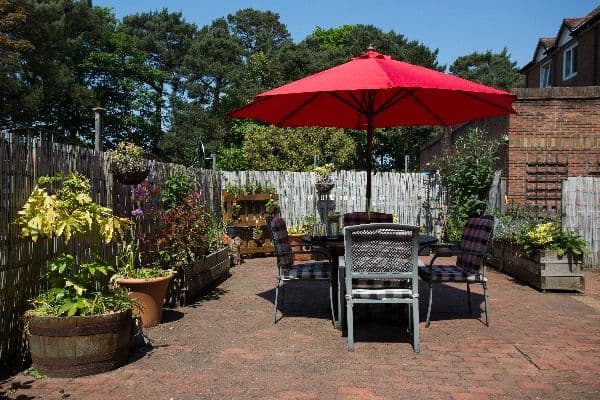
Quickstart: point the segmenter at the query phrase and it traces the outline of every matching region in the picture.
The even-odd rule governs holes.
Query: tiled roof
[[[572,32],[574,33],[588,25],[592,22],[600,18],[600,5],[586,15],[582,17],[570,18],[564,18],[559,31],[559,35],[564,25]],[[521,73],[526,70],[531,66],[535,64],[535,55],[540,45],[544,47],[547,50],[549,50],[556,46],[558,38],[553,38],[543,37],[539,39],[538,45],[534,54],[534,59],[526,65],[521,69]]]
[[[566,18],[562,21],[573,31],[576,31],[584,26],[588,23],[600,16],[600,5],[583,17],[575,18]]]
[[[555,37],[551,38],[540,38],[539,40],[540,44],[546,48],[547,49],[555,46],[557,38],[553,38]]]

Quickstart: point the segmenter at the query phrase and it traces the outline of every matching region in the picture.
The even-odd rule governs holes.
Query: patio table
[[[339,257],[344,255],[344,239],[342,234],[334,237],[320,236],[310,236],[308,235],[303,237],[303,241],[306,245],[325,248],[331,254],[332,258],[330,275],[332,288],[334,312],[334,324],[337,329],[342,330],[344,326],[345,317],[344,316],[344,308],[345,284],[343,281],[343,275],[339,273]],[[429,235],[419,235],[419,244],[420,248],[424,248],[430,245],[437,243],[437,237]]]

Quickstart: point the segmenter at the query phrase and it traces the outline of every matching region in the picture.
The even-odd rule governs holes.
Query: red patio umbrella
[[[370,48],[363,54],[345,63],[257,95],[252,102],[230,113],[232,117],[252,118],[282,127],[319,126],[367,130],[367,178],[366,211],[370,210],[373,139],[375,129],[394,126],[422,126],[441,125],[446,126],[477,119],[515,113],[512,103],[517,97],[513,94],[430,69],[395,60],[388,55],[381,54]]]

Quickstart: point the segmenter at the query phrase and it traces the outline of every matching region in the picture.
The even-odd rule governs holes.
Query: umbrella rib
[[[375,114],[377,114],[388,109],[409,95],[413,93],[416,89],[409,91],[405,89],[402,89],[398,91],[381,105],[376,111],[375,109]]]
[[[433,116],[440,124],[441,125],[446,126],[448,125],[444,119],[442,118],[423,102],[415,95],[414,91],[409,93],[409,97],[410,95],[419,105]]]
[[[508,108],[490,101],[486,99],[480,97],[473,93],[460,91],[459,93],[465,96],[473,98],[489,105],[500,109],[506,111],[510,113],[514,113],[514,111],[512,108]]]
[[[293,116],[306,106],[311,102],[317,98],[323,92],[317,92],[304,101],[300,106],[294,109],[275,124],[275,125],[279,126],[284,122]]]
[[[351,91],[348,91],[349,96],[355,101],[355,104],[354,104],[341,96],[335,92],[328,92],[326,93],[334,97],[354,110],[359,113],[363,112],[358,104],[360,104],[359,100],[357,99]]]

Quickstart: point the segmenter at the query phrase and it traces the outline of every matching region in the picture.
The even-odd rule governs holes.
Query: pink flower
[[[143,210],[141,208],[137,208],[133,210],[132,211],[131,213],[133,217],[142,217],[144,214]]]

